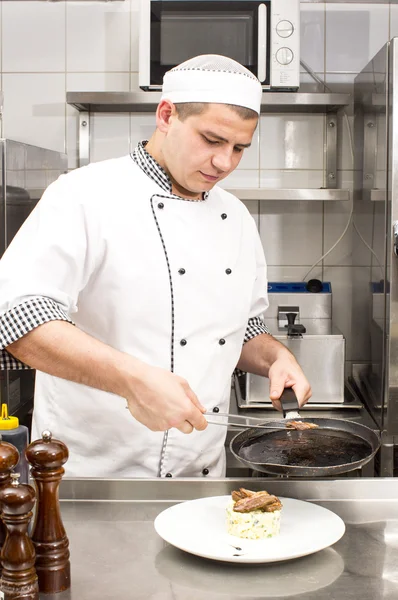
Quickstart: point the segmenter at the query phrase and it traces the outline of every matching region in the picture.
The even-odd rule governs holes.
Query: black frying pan
[[[320,477],[332,476],[354,470],[363,466],[372,459],[380,446],[380,439],[378,433],[363,425],[348,420],[327,418],[301,418],[293,420],[301,420],[319,425],[320,428],[300,431],[287,429],[283,427],[287,420],[271,421],[276,424],[275,429],[248,429],[237,434],[230,442],[231,452],[237,459],[251,469],[273,475],[287,475],[297,477]],[[297,411],[299,407],[296,397],[292,389],[287,389],[282,393],[281,402],[284,416],[291,411]],[[265,421],[264,426],[272,423]]]

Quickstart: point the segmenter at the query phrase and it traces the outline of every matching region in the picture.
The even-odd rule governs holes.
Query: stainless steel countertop
[[[332,547],[310,556],[281,563],[255,566],[218,563],[190,555],[171,547],[158,537],[153,527],[154,518],[167,507],[180,500],[224,494],[241,485],[261,490],[265,483],[260,480],[216,480],[171,480],[136,480],[114,481],[90,480],[64,480],[61,485],[61,509],[71,548],[72,590],[61,594],[42,596],[43,600],[54,598],[61,600],[194,600],[282,598],[294,598],[309,600],[395,600],[398,596],[398,481],[391,479],[366,479],[309,481],[267,480],[267,490],[282,496],[312,500],[332,510],[344,519],[347,528],[344,537]]]

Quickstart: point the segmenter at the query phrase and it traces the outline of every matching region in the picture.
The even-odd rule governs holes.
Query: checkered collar
[[[145,174],[162,188],[167,193],[179,199],[182,197],[180,197],[172,193],[172,183],[169,177],[165,171],[151,155],[146,151],[145,147],[148,142],[146,139],[138,143],[131,156],[135,163],[143,170]],[[203,200],[207,200],[210,192],[205,192],[203,195]],[[198,201],[196,200],[189,200],[185,198],[181,199],[189,201]]]

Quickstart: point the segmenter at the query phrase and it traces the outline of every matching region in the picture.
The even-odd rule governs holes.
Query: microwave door
[[[152,0],[148,10],[148,0],[140,0],[146,4],[142,14],[143,19],[140,40],[140,53],[144,58],[140,63],[140,88],[145,89],[161,89],[162,80],[166,71],[188,59],[201,54],[218,54],[230,57],[246,67],[266,85],[269,85],[270,72],[268,63],[269,55],[270,33],[269,28],[271,23],[269,2],[259,2],[255,0],[214,0],[208,1]]]
[[[265,4],[260,4],[258,8],[258,44],[257,61],[258,67],[257,72],[257,76],[260,82],[263,83],[266,81],[267,73],[267,9]]]

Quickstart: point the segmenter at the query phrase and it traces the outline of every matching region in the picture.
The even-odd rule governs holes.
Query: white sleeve
[[[255,247],[257,271],[255,282],[253,287],[251,307],[249,319],[254,319],[257,317],[262,318],[262,317],[269,305],[268,300],[267,285],[268,287],[267,272],[267,266],[261,239],[254,220],[253,221],[253,234],[255,237]]]
[[[62,175],[57,181],[50,185],[36,207],[17,233],[0,261],[0,317],[15,307],[23,305],[35,298],[47,298],[50,303],[55,303],[62,315],[68,318],[76,311],[79,293],[85,286],[95,267],[97,241],[99,240],[98,225],[94,210],[81,201],[82,192],[76,184],[76,178],[71,182],[70,175]]]

